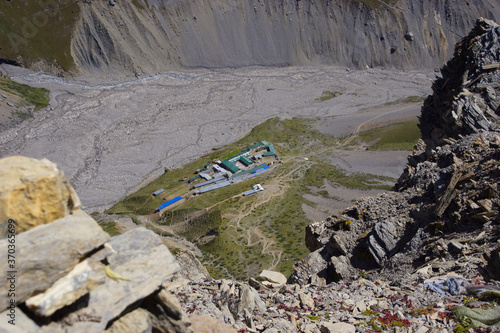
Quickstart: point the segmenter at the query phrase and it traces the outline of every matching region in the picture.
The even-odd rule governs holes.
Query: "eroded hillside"
[[[479,16],[498,20],[499,12],[491,0],[470,1],[465,4],[460,1],[416,1],[402,0],[380,1],[375,0],[307,1],[283,0],[267,1],[255,0],[240,2],[229,1],[155,0],[75,2],[67,0],[62,2],[38,2],[25,8],[19,3],[5,2],[0,5],[0,13],[5,19],[0,26],[4,33],[0,58],[50,72],[73,69],[72,73],[84,74],[123,73],[149,74],[179,67],[233,67],[257,65],[288,65],[333,64],[351,67],[382,66],[400,68],[437,68],[450,56],[454,43],[466,34]],[[60,37],[63,30],[66,37],[71,30],[72,38]]]
[[[197,1],[187,0],[175,3],[168,1],[150,1],[142,6],[119,2],[114,6],[108,6],[106,2],[98,2],[82,7],[82,13],[72,44],[72,54],[79,68],[92,73],[95,69],[124,68],[141,73],[161,71],[171,66],[204,67],[235,67],[253,65],[288,65],[335,64],[358,67],[373,66],[385,66],[403,68],[438,67],[447,59],[455,43],[472,25],[478,16],[494,17],[494,8],[485,2],[473,2],[468,6],[445,4],[440,1],[385,1],[292,1],[288,0],[270,1]]]

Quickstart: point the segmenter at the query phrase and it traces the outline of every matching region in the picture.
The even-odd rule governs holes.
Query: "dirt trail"
[[[254,210],[267,203],[274,198],[282,196],[289,187],[289,182],[293,181],[292,175],[299,173],[304,173],[308,166],[312,165],[312,162],[308,162],[304,160],[300,160],[292,169],[280,173],[280,165],[275,166],[274,172],[275,176],[265,184],[265,191],[256,194],[252,196],[253,200],[245,204],[238,213],[233,213],[225,214],[224,218],[229,218],[228,225],[232,226],[236,229],[241,228],[246,238],[246,247],[256,246],[260,244],[262,247],[261,253],[272,257],[271,265],[266,269],[275,269],[280,262],[283,255],[283,250],[272,245],[278,244],[274,240],[265,235],[259,227],[251,223],[248,225],[240,223],[242,220],[250,215]],[[225,200],[226,201],[236,197],[241,196],[241,193]],[[288,158],[283,161],[286,162]],[[291,159],[297,159],[295,157]]]

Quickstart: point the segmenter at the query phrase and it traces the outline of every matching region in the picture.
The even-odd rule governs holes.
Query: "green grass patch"
[[[189,219],[187,229],[183,232],[179,233],[179,235],[191,241],[202,236],[212,233],[218,233],[219,228],[222,222],[221,212],[217,209],[212,209],[203,214],[191,219]]]
[[[315,193],[315,194],[320,196],[326,199],[332,199],[332,197],[329,193],[329,192],[325,190],[321,190]]]
[[[98,223],[104,231],[108,233],[111,236],[115,236],[121,234],[121,233],[118,228],[116,222],[115,222],[111,220],[102,220],[104,221],[99,221]]]
[[[216,266],[209,264],[205,264],[205,268],[206,268],[210,276],[215,279],[222,279],[226,277],[227,277],[226,271],[222,268],[220,266]]]
[[[12,62],[19,62],[19,56],[23,65],[29,65],[41,59],[45,59],[48,63],[57,65],[65,70],[69,70],[75,65],[71,55],[70,46],[73,30],[79,14],[80,10],[77,0],[47,0],[45,1],[0,1],[0,34],[1,56],[4,60]]]
[[[404,98],[403,98],[393,101],[385,103],[385,105],[392,105],[403,104],[416,103],[420,103],[422,102],[427,98],[423,96],[408,96]]]
[[[292,155],[303,154],[320,146],[333,147],[339,143],[334,137],[323,135],[318,131],[313,129],[314,119],[308,119],[297,118],[289,119],[280,119],[276,117],[270,119],[254,128],[249,135],[236,142],[235,145],[244,147],[256,142],[264,140],[274,144],[279,156],[288,156]]]
[[[316,101],[320,101],[321,102],[326,101],[339,96],[343,94],[342,92],[337,91],[333,91],[325,90],[324,92],[323,90],[322,96],[316,99]]]
[[[220,158],[222,160],[224,160],[232,157],[235,156],[241,152],[241,149],[236,149],[238,150],[235,150],[227,154]]]
[[[37,88],[22,84],[18,83],[7,78],[0,78],[0,89],[24,98],[28,104],[35,106],[35,111],[47,107],[49,104],[49,90],[42,88]]]
[[[360,140],[369,144],[369,150],[404,150],[411,151],[421,135],[420,129],[418,127],[418,121],[413,121],[409,122],[404,122],[391,125],[362,132],[359,135]]]

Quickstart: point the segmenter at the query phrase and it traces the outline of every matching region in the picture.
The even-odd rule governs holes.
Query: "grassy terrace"
[[[358,135],[360,140],[369,144],[369,150],[411,150],[421,136],[418,126],[418,121],[413,121],[409,122],[404,122],[391,125],[362,132]]]
[[[342,142],[333,137],[324,135],[313,129],[311,120],[300,119],[282,120],[275,117],[254,128],[250,134],[237,142],[214,151],[178,169],[170,170],[154,181],[109,209],[108,213],[129,215],[133,217],[150,214],[162,203],[179,195],[187,199],[163,213],[162,218],[148,227],[161,235],[172,232],[196,243],[205,254],[204,263],[215,278],[232,276],[241,280],[256,275],[263,269],[271,267],[285,274],[291,273],[293,264],[309,253],[304,244],[304,228],[309,222],[302,209],[302,203],[314,207],[315,204],[304,199],[304,194],[312,194],[311,187],[321,188],[325,181],[335,187],[340,186],[359,189],[389,189],[388,183],[396,180],[369,174],[350,173],[328,163],[324,157],[342,148]],[[217,190],[192,197],[185,178],[194,177],[194,172],[213,160],[236,155],[241,148],[263,140],[273,143],[280,157],[280,163],[274,165],[275,169],[256,178],[248,180]],[[241,193],[258,182],[267,190],[242,198]],[[373,132],[373,137],[394,132],[394,128],[387,128],[385,132]],[[153,197],[152,192],[162,187],[166,191],[157,197]],[[314,195],[328,197],[327,191],[320,191]]]
[[[49,105],[49,90],[42,88],[36,88],[26,85],[15,82],[7,78],[0,78],[0,90],[8,92],[19,96],[25,99],[27,104],[35,106],[35,111],[43,108]]]

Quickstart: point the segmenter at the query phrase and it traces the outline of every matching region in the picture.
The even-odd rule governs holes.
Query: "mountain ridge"
[[[49,1],[61,23],[52,30],[47,28],[49,14],[35,8],[31,15],[17,20],[7,20],[3,28],[8,38],[2,41],[5,46],[0,55],[4,62],[14,62],[34,69],[62,75],[149,74],[185,67],[236,67],[251,66],[334,65],[359,68],[376,67],[407,69],[440,67],[451,54],[454,44],[471,29],[477,16],[499,20],[500,10],[490,0],[472,1],[462,6],[458,1],[444,2],[430,0],[414,2],[408,0],[388,1],[303,1],[281,0],[267,2],[255,0],[237,3],[225,0],[210,1],[155,1],[137,0],[132,2],[118,1],[71,2],[71,6],[58,7],[57,3]],[[63,30],[71,33],[70,39],[55,48],[51,40]],[[13,5],[9,2],[0,5],[0,12],[10,10]],[[69,14],[63,14],[76,5],[71,11],[72,23],[64,23]],[[28,49],[22,47],[27,41],[33,46]],[[35,22],[36,17],[46,17],[46,21],[39,19]],[[40,46],[39,40],[48,40]],[[30,33],[26,27],[35,29]]]

